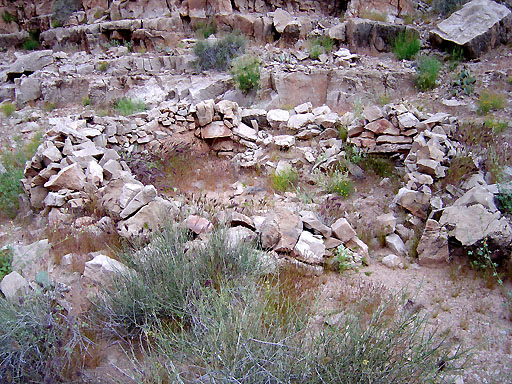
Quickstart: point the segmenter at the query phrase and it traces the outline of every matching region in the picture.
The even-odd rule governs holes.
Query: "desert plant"
[[[389,177],[393,175],[394,167],[394,163],[388,158],[382,157],[375,155],[368,155],[363,157],[359,164],[364,168],[373,172],[377,175],[381,177]]]
[[[141,100],[134,100],[129,98],[120,98],[115,101],[113,105],[113,109],[123,116],[128,116],[140,112],[144,111],[148,109],[147,105]]]
[[[108,68],[109,65],[107,61],[100,61],[98,64],[98,70],[101,72],[105,72]]]
[[[346,271],[352,268],[353,258],[353,253],[351,250],[347,248],[343,245],[339,245],[336,249],[335,256],[335,262],[336,266],[340,273],[341,274],[345,271]]]
[[[271,174],[271,184],[273,188],[277,191],[281,192],[285,192],[296,184],[298,180],[298,173],[293,167],[289,167],[289,168],[277,171]]]
[[[16,110],[16,105],[10,102],[5,102],[1,104],[0,108],[3,114],[7,117],[9,117],[13,115]]]
[[[2,18],[5,23],[8,24],[12,23],[13,22],[18,22],[18,18],[16,14],[12,14],[7,11],[4,11],[2,14]]]
[[[332,51],[334,44],[334,40],[326,36],[319,36],[321,37],[316,37],[308,41],[309,49],[309,55],[311,59],[316,60],[318,59],[320,55]]]
[[[458,75],[456,80],[453,84],[454,88],[455,88],[453,94],[457,95],[461,92],[467,95],[471,95],[474,90],[474,85],[476,82],[476,80],[467,69],[463,69]]]
[[[341,197],[337,196],[328,196],[316,207],[315,212],[318,217],[323,224],[330,226],[339,218],[344,216],[345,212],[343,202]]]
[[[503,109],[506,104],[506,100],[504,95],[491,92],[487,91],[482,91],[480,94],[477,102],[478,106],[477,112],[481,115],[486,115],[492,110],[496,110]]]
[[[338,138],[343,141],[345,142],[347,140],[348,136],[348,128],[344,125],[340,123],[336,123],[336,128],[338,132]]]
[[[466,177],[467,177],[477,171],[477,167],[473,158],[470,153],[464,152],[460,152],[453,158],[448,169],[447,169],[445,178],[441,181],[443,188],[450,184],[453,185],[458,186],[465,181]]]
[[[81,367],[91,341],[83,334],[80,323],[57,303],[59,292],[52,287],[48,287],[26,296],[19,302],[12,302],[0,298],[0,381],[6,383],[19,383],[68,382]]]
[[[0,281],[2,280],[4,276],[5,276],[12,272],[11,266],[12,260],[12,250],[8,247],[1,250],[0,251]]]
[[[204,22],[200,21],[195,24],[194,29],[197,37],[207,39],[210,35],[214,35],[216,32],[216,25],[214,21],[210,20],[206,22]]]
[[[40,46],[39,41],[32,37],[29,37],[25,39],[23,43],[23,49],[27,50],[28,51],[33,50],[37,50],[39,47]]]
[[[233,80],[236,85],[241,91],[245,93],[253,89],[257,89],[259,87],[260,77],[260,69],[261,61],[258,57],[251,55],[245,55],[238,57],[232,61],[231,73]]]
[[[134,336],[144,330],[148,330],[160,321],[182,323],[189,315],[187,304],[190,297],[197,297],[203,287],[219,287],[224,284],[234,283],[240,279],[248,279],[260,271],[260,264],[252,244],[247,242],[236,244],[230,243],[224,231],[213,232],[206,243],[192,246],[189,242],[192,238],[185,229],[171,226],[156,235],[147,246],[128,251],[120,255],[121,260],[131,268],[131,272],[118,274],[112,279],[112,287],[103,289],[100,295],[94,300],[95,316],[106,331],[123,336]]]
[[[84,97],[82,100],[82,105],[85,106],[89,106],[91,102],[90,98],[88,97]]]
[[[441,64],[436,58],[429,56],[421,56],[418,60],[417,65],[416,84],[420,90],[424,91],[435,88],[437,80],[441,66]]]
[[[319,185],[327,192],[336,194],[346,199],[354,190],[353,182],[349,179],[348,173],[339,169],[334,169],[326,174],[319,172],[315,172],[314,177],[315,183]]]
[[[42,134],[37,134],[29,141],[22,146],[20,137],[16,139],[16,147],[5,147],[0,156],[1,162],[7,171],[0,174],[0,211],[4,214],[11,218],[15,217],[17,213],[19,205],[18,197],[23,191],[20,181],[23,177],[25,162],[32,157],[41,141]]]
[[[218,71],[224,71],[229,68],[233,59],[234,58],[240,55],[245,51],[246,39],[238,33],[230,33],[224,37],[213,42],[206,40],[199,40],[194,47],[194,52],[196,59],[194,63],[196,68],[199,70],[205,70],[214,69]]]
[[[502,133],[507,130],[508,126],[508,122],[504,121],[495,120],[491,118],[492,119],[487,119],[484,124],[486,127],[491,129],[494,134],[498,134]]]
[[[407,59],[408,60],[412,58],[419,52],[421,45],[420,41],[416,34],[410,32],[404,31],[399,34],[394,44],[393,51],[398,59],[401,60]]]
[[[496,195],[498,203],[498,207],[502,213],[506,213],[512,215],[512,185],[503,183],[498,183],[498,194]]]

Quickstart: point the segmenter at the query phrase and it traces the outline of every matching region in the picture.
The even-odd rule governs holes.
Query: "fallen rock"
[[[275,251],[280,252],[292,252],[294,249],[299,237],[303,230],[303,224],[300,218],[295,214],[289,211],[284,209],[280,209],[275,212],[275,219],[279,227],[280,239],[278,243],[274,248]]]
[[[278,109],[274,109],[267,112],[267,120],[270,125],[273,129],[277,129],[282,124],[283,124],[287,123],[290,117],[290,113],[286,110]]]
[[[255,241],[258,238],[255,232],[245,227],[239,226],[235,227],[229,228],[226,233],[227,241],[228,245],[233,248],[237,247],[241,243],[246,242],[250,243]]]
[[[93,282],[99,284],[105,284],[109,283],[114,276],[119,273],[129,273],[130,269],[122,263],[103,254],[99,254],[89,261],[85,263],[85,269],[83,274],[84,278],[88,278]]]
[[[466,55],[470,58],[475,58],[501,44],[510,42],[510,31],[512,27],[512,20],[511,11],[504,5],[498,4],[494,1],[488,0],[474,0],[464,5],[460,10],[455,12],[448,18],[437,24],[437,28],[431,32],[430,39],[437,45],[455,44],[463,47]]]
[[[185,221],[185,224],[187,228],[197,235],[211,231],[213,227],[212,223],[207,219],[199,216],[194,215],[190,215]]]
[[[260,233],[260,239],[261,245],[263,249],[272,249],[277,245],[281,238],[281,234],[279,229],[279,225],[273,216],[267,216],[261,225],[259,229]]]
[[[141,208],[156,198],[157,194],[156,188],[152,185],[146,185],[130,200],[126,206],[120,213],[120,218],[125,219],[130,216],[136,212]]]
[[[307,231],[303,231],[300,236],[295,246],[294,250],[296,258],[300,260],[309,264],[321,264],[325,255],[325,251],[326,249],[321,236],[315,235]]]
[[[230,129],[221,121],[214,121],[209,124],[201,128],[201,137],[204,139],[211,139],[227,137],[231,137],[232,133]]]
[[[395,235],[394,233],[387,236],[386,237],[386,245],[390,250],[399,255],[405,256],[407,255],[407,251],[404,243],[400,237],[396,234]]]
[[[297,114],[290,117],[287,124],[288,124],[288,128],[292,129],[297,131],[306,126],[312,122],[315,116],[311,113],[307,113],[303,114]]]
[[[81,167],[76,163],[74,163],[64,168],[55,175],[50,177],[49,181],[44,184],[44,187],[51,191],[57,191],[61,189],[69,189],[75,191],[80,191],[84,189],[86,182],[86,177]]]
[[[274,143],[276,145],[280,147],[281,148],[286,149],[290,148],[295,145],[295,137],[290,135],[278,135],[273,137]]]
[[[448,234],[446,228],[433,219],[428,219],[426,223],[422,236],[417,246],[418,262],[420,265],[431,266],[440,265],[449,261]]]
[[[215,110],[215,105],[214,100],[210,99],[209,100],[205,100],[201,102],[196,105],[196,113],[198,120],[199,126],[205,126],[209,124],[213,121]]]
[[[7,75],[11,80],[24,74],[29,75],[35,72],[40,70],[54,62],[53,54],[53,50],[42,50],[40,51],[35,51],[25,55],[19,56],[17,60],[7,69]]]
[[[401,263],[400,259],[401,258],[396,255],[392,254],[390,254],[386,256],[380,261],[386,266],[392,269],[399,268]]]
[[[14,301],[19,298],[24,296],[28,292],[29,286],[28,281],[17,272],[14,271],[4,276],[0,283],[0,290],[8,301]]]
[[[335,221],[331,226],[332,232],[336,238],[340,239],[344,243],[348,242],[351,239],[357,235],[354,229],[353,229],[345,218],[341,218]]]
[[[315,234],[320,234],[327,239],[331,237],[332,233],[331,228],[327,226],[320,221],[315,213],[310,211],[301,211],[300,216],[305,228],[311,230]]]
[[[426,219],[430,201],[431,196],[425,193],[418,191],[410,190],[404,187],[399,190],[399,191],[395,198],[395,202],[411,212],[414,215],[423,219]]]
[[[387,213],[379,216],[376,219],[376,223],[378,227],[379,231],[386,235],[393,233],[395,230],[396,222],[397,220],[395,216],[391,213]]]

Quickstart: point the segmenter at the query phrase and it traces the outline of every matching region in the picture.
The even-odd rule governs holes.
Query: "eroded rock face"
[[[475,58],[500,44],[506,43],[512,41],[512,12],[505,6],[490,0],[473,0],[465,5],[459,10],[445,20],[438,24],[436,29],[431,32],[431,40],[438,45],[443,45],[454,44],[463,47],[467,56],[471,58]]]

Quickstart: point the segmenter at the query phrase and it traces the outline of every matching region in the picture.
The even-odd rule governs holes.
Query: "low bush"
[[[407,59],[408,60],[412,58],[419,52],[421,45],[420,41],[416,34],[404,31],[399,34],[394,44],[393,51],[398,59],[401,60]]]
[[[444,178],[441,183],[444,188],[448,185],[460,186],[465,180],[468,177],[478,170],[472,156],[467,153],[458,153],[452,160],[448,169],[447,169],[445,178]]]
[[[503,109],[506,105],[506,100],[504,95],[490,92],[486,91],[480,92],[479,98],[477,102],[478,106],[477,112],[481,115],[487,115],[490,111]]]
[[[491,119],[487,119],[484,124],[486,127],[491,129],[493,133],[498,134],[502,133],[507,130],[508,126],[508,122],[506,121],[502,121]]]
[[[16,147],[5,147],[0,156],[1,163],[7,171],[0,174],[0,211],[10,218],[15,218],[19,207],[19,196],[23,191],[20,181],[23,177],[25,162],[31,158],[34,154],[41,141],[42,135],[39,134],[22,146],[19,137],[16,141]]]
[[[467,95],[471,95],[473,93],[476,80],[467,69],[463,69],[458,75],[456,81],[452,84],[454,87],[453,94],[457,97],[461,92]]]
[[[29,37],[25,39],[23,43],[23,49],[28,50],[26,51],[36,50],[38,49],[40,45],[38,40],[37,40],[32,37]]]
[[[253,89],[258,89],[260,82],[260,70],[261,60],[255,56],[251,55],[243,55],[233,60],[231,70],[233,80],[238,89],[245,93]]]
[[[0,383],[53,383],[70,382],[77,379],[76,373],[81,367],[87,353],[87,349],[91,342],[81,331],[81,325],[57,303],[59,293],[51,287],[26,296],[19,302],[11,302],[0,298]]]
[[[131,337],[149,329],[160,322],[172,324],[184,324],[190,315],[188,305],[190,298],[200,296],[202,288],[217,288],[225,284],[234,284],[241,279],[248,279],[259,272],[259,263],[253,245],[245,242],[235,246],[230,244],[224,231],[214,232],[205,244],[194,245],[188,241],[193,240],[185,229],[174,227],[169,227],[154,237],[147,246],[123,253],[120,257],[123,262],[131,268],[132,272],[117,275],[112,281],[112,287],[105,288],[94,301],[94,316],[106,331],[117,335]]]
[[[309,49],[309,55],[311,59],[316,60],[318,59],[320,55],[332,51],[334,44],[334,40],[326,36],[317,37],[312,39],[308,41]]]
[[[230,68],[231,62],[234,58],[244,53],[246,44],[246,39],[241,35],[237,33],[231,33],[221,39],[218,39],[212,42],[208,40],[199,40],[194,47],[194,53],[196,57],[194,64],[198,70],[208,70],[213,69],[219,71],[224,71]]]
[[[441,64],[436,58],[428,56],[423,56],[418,59],[416,71],[417,71],[416,80],[416,84],[421,91],[423,91],[435,88],[437,80],[441,66]]]
[[[16,111],[16,107],[13,103],[9,102],[5,102],[1,104],[0,108],[3,114],[7,117],[11,117],[14,113]]]
[[[124,116],[128,116],[136,113],[144,111],[148,109],[147,105],[141,100],[133,100],[129,98],[119,98],[114,102],[113,109],[118,113]]]
[[[101,72],[105,72],[108,68],[109,65],[107,61],[100,61],[98,64],[98,70]]]
[[[368,155],[363,158],[359,163],[362,167],[373,172],[377,175],[381,177],[392,177],[394,170],[394,163],[388,158],[381,157],[374,155]]]
[[[278,172],[274,172],[271,176],[271,184],[273,188],[277,191],[281,192],[285,192],[296,184],[298,180],[298,173],[292,166],[288,169],[282,170]]]
[[[347,172],[345,172],[339,169],[336,169],[331,171],[326,174],[320,172],[316,172],[314,176],[315,182],[327,192],[336,194],[344,198],[349,197],[354,190],[353,182],[350,179]]]
[[[216,32],[216,25],[214,21],[210,20],[209,21],[203,22],[201,21],[196,23],[194,27],[195,32],[197,37],[207,39],[210,35],[214,35]]]
[[[12,251],[9,247],[4,249],[0,250],[0,282],[3,278],[3,277],[7,275],[12,272],[11,266],[12,260]]]

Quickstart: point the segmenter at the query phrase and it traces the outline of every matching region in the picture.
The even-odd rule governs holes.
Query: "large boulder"
[[[301,219],[295,214],[285,209],[280,209],[276,211],[275,219],[279,227],[280,239],[278,243],[274,248],[277,252],[292,252],[294,249],[299,237],[302,232],[303,228],[303,224]]]
[[[457,45],[463,47],[466,55],[471,58],[475,58],[500,44],[502,44],[512,41],[512,12],[505,6],[490,0],[473,0],[465,5],[459,10],[445,20],[438,24],[436,29],[432,31],[430,37],[433,43],[442,46],[450,46]]]
[[[449,259],[448,235],[447,230],[436,221],[428,218],[422,236],[417,246],[418,262],[421,265],[433,266],[446,263]]]
[[[43,50],[41,51],[36,51],[25,55],[19,56],[17,60],[7,69],[7,76],[11,79],[15,78],[20,77],[24,74],[26,75],[30,75],[35,72],[40,70],[54,62],[53,54],[53,50]]]
[[[10,273],[3,278],[0,283],[0,290],[3,294],[7,300],[13,301],[18,298],[21,297],[27,293],[29,288],[29,285],[26,279],[19,274],[19,273],[15,271]]]
[[[324,257],[326,248],[323,242],[322,237],[318,235],[314,235],[307,231],[303,231],[300,236],[296,244],[294,249],[297,260],[298,259],[309,264],[322,264]]]
[[[122,263],[103,254],[99,254],[89,261],[85,263],[85,268],[83,276],[98,284],[104,284],[109,282],[112,278],[114,276],[119,273],[129,273],[129,268]]]

